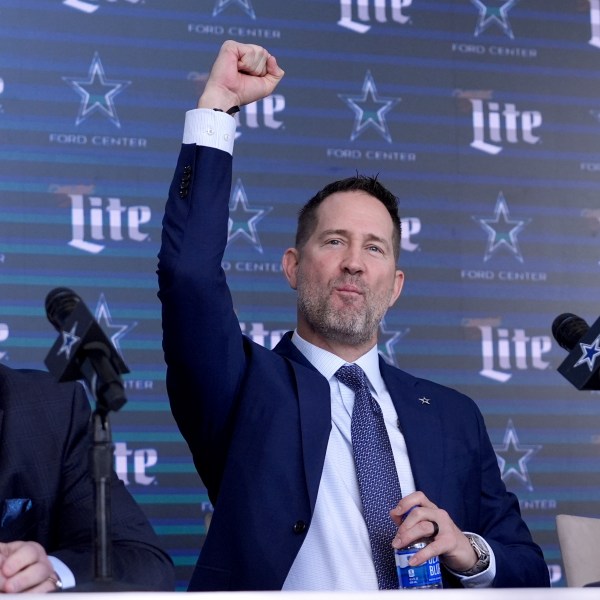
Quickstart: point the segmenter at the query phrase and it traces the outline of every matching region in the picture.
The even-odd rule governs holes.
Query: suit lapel
[[[432,502],[439,504],[445,460],[443,453],[441,413],[437,405],[444,399],[427,394],[419,380],[388,364],[380,358],[380,369],[398,415],[399,423],[405,439],[409,458],[417,490],[423,491]],[[298,398],[305,474],[312,510],[315,504],[331,427],[330,385],[291,342],[291,332],[287,332],[274,351],[288,359],[294,375]]]
[[[404,436],[416,488],[424,493],[433,502],[439,505],[441,485],[444,471],[444,462],[442,438],[442,424],[437,403],[444,400],[426,393],[419,380],[389,365],[380,357],[381,372],[397,412],[401,430]]]
[[[299,407],[302,448],[306,481],[312,510],[314,509],[331,428],[331,408],[329,383],[310,363],[291,341],[291,332],[287,332],[275,349],[275,352],[288,359],[294,374]]]

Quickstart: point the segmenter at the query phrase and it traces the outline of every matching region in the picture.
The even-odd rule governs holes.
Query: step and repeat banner
[[[132,372],[125,376],[128,404],[112,417],[116,471],[145,510],[177,566],[178,589],[185,589],[213,510],[171,416],[166,395],[156,271],[162,213],[181,138],[185,110],[194,107],[220,45],[228,38],[266,46],[288,73],[274,94],[238,113],[229,240],[224,262],[243,331],[257,342],[271,348],[295,322],[295,296],[284,281],[280,264],[281,252],[293,243],[297,210],[324,183],[356,173],[375,174],[399,196],[403,221],[401,265],[406,274],[405,292],[381,324],[380,351],[393,365],[469,393],[482,408],[506,486],[519,497],[523,514],[550,566],[553,585],[565,586],[555,526],[556,513],[600,516],[600,393],[578,390],[555,370],[567,355],[552,338],[551,325],[558,313],[574,312],[591,324],[600,314],[600,0],[0,0],[0,360],[15,368],[41,368],[57,334],[45,317],[44,298],[56,286],[69,286],[84,300]],[[598,341],[584,349],[581,359],[592,369],[600,350]]]

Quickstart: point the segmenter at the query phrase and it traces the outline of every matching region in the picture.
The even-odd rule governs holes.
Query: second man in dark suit
[[[78,383],[58,384],[45,372],[14,370],[0,364],[0,593],[49,592],[93,583],[94,579],[94,487],[88,460],[91,447],[90,406],[82,386]],[[146,517],[113,471],[110,486],[112,510],[112,527],[109,533],[112,544],[112,574],[114,581],[142,590],[174,590],[174,569],[170,557],[161,549],[158,539]]]

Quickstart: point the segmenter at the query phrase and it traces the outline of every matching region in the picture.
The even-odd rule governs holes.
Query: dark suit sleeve
[[[93,561],[94,488],[89,470],[88,455],[92,438],[89,423],[89,404],[81,385],[65,386],[64,391],[72,390],[72,396],[62,399],[70,409],[71,421],[61,425],[68,430],[62,450],[62,476],[59,496],[56,500],[56,512],[52,525],[54,532],[52,546],[46,548],[47,552],[64,562],[74,573],[77,586],[94,580],[95,571]],[[174,590],[174,569],[171,559],[160,547],[158,539],[144,514],[113,471],[110,488],[112,521],[112,572],[114,581],[134,584],[142,589],[155,590]]]
[[[167,367],[167,387],[173,415],[191,450],[197,470],[215,502],[227,449],[231,438],[236,399],[244,376],[245,362],[243,339],[234,310],[231,296],[221,264],[227,241],[232,162],[232,156],[223,151],[184,143],[180,153],[163,220],[162,243],[158,262],[159,296],[162,303],[163,345]],[[202,459],[211,455],[211,461]]]

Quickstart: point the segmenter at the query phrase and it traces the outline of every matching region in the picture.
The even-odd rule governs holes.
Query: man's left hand
[[[401,499],[396,508],[390,510],[390,515],[399,528],[391,545],[397,549],[403,548],[424,538],[430,538],[435,535],[429,544],[414,555],[408,563],[412,566],[421,565],[429,559],[438,555],[445,566],[457,572],[464,572],[473,567],[477,561],[477,556],[468,539],[455,524],[445,510],[439,508],[420,491],[416,491]]]
[[[0,543],[0,591],[6,593],[34,592],[39,593],[57,591],[56,578],[53,567],[44,549],[40,544],[30,541],[15,541],[8,543]]]

